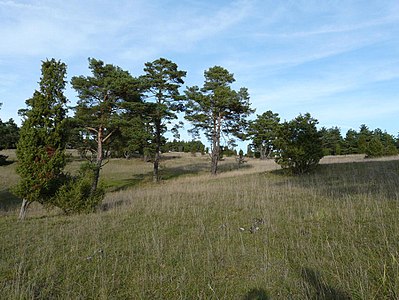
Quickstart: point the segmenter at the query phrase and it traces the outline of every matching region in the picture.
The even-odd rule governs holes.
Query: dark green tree
[[[257,115],[257,117],[254,121],[250,121],[248,133],[252,140],[252,146],[255,152],[259,153],[261,159],[270,158],[275,148],[274,143],[277,137],[277,134],[280,124],[279,125],[280,119],[277,113],[273,113],[270,109],[261,115]]]
[[[346,134],[344,141],[344,148],[342,154],[358,154],[359,152],[358,145],[359,135],[355,130],[351,129],[349,129]]]
[[[341,135],[340,130],[338,127],[334,127],[328,128],[322,127],[320,131],[322,138],[323,155],[341,155],[344,142],[344,141]]]
[[[394,137],[385,131],[384,132],[378,128],[372,131],[372,136],[371,140],[367,144],[366,150],[365,152],[367,157],[375,157],[395,155],[398,153],[395,144],[396,142]]]
[[[398,151],[396,147],[396,141],[394,137],[386,132],[386,131],[382,133],[381,140],[382,144],[383,142],[384,148],[384,155],[388,156],[397,155],[398,153]]]
[[[211,143],[211,174],[216,175],[221,152],[221,139],[224,134],[227,138],[233,136],[244,140],[248,123],[246,119],[254,110],[250,108],[249,97],[246,87],[236,91],[231,88],[231,84],[235,81],[234,75],[227,70],[219,66],[215,66],[204,72],[205,80],[203,87],[201,89],[197,86],[190,87],[185,91],[187,100],[186,110],[186,114],[185,118],[192,123],[193,127],[190,131],[194,136],[198,136],[201,130]],[[230,140],[234,141],[234,137]]]
[[[75,118],[80,125],[80,131],[84,136],[84,140],[88,150],[92,153],[91,160],[91,167],[93,174],[92,178],[91,195],[96,193],[100,172],[108,153],[108,146],[112,136],[116,134],[120,126],[121,119],[118,114],[122,108],[122,104],[127,100],[132,101],[139,101],[140,99],[137,91],[139,90],[138,81],[127,72],[116,66],[109,64],[105,64],[101,60],[89,59],[89,68],[92,72],[92,76],[85,76],[73,77],[71,81],[73,88],[77,91],[79,99],[75,108]]]
[[[17,125],[11,117],[7,122],[3,122],[0,118],[0,150],[5,149],[16,149],[16,146],[19,139],[19,129]],[[1,110],[2,103],[0,103],[0,108]]]
[[[144,70],[145,74],[142,77],[148,97],[153,100],[150,104],[150,112],[151,124],[153,127],[153,145],[152,149],[154,154],[154,158],[153,162],[154,166],[153,171],[153,178],[155,182],[160,181],[159,168],[161,148],[165,140],[164,134],[167,130],[167,127],[172,121],[177,119],[176,113],[182,111],[184,107],[183,104],[184,97],[180,95],[179,90],[180,86],[184,83],[183,79],[186,75],[185,71],[178,70],[178,66],[171,61],[164,58],[160,58],[154,61],[146,63]],[[175,133],[178,127],[174,127]]]
[[[66,135],[65,125],[66,109],[67,100],[63,93],[65,88],[66,66],[64,63],[52,59],[42,63],[41,73],[42,73],[39,84],[39,90],[36,90],[31,98],[26,101],[27,109],[19,110],[24,119],[20,132],[20,139],[17,146],[17,156],[18,160],[17,173],[22,177],[15,190],[17,195],[23,199],[19,217],[21,220],[25,217],[28,206],[32,203],[36,201],[44,205],[51,205],[55,195],[63,180],[63,169],[66,163],[65,157]]]
[[[142,157],[151,137],[151,135],[146,133],[145,129],[146,125],[140,116],[132,117],[128,117],[124,114],[121,114],[121,118],[125,124],[125,126],[120,126],[119,131],[110,145],[111,153],[112,157],[123,157],[127,159],[134,157]]]
[[[17,144],[19,139],[19,129],[17,125],[11,117],[7,122],[4,123],[5,127],[4,142],[4,148],[7,149],[16,149]]]
[[[371,158],[376,157],[380,157],[384,155],[384,146],[381,140],[378,136],[373,136],[369,142],[367,144],[365,151],[366,157]]]
[[[363,123],[360,127],[360,130],[358,136],[358,153],[362,153],[362,154],[366,153],[368,143],[370,142],[373,137],[373,132],[369,130],[369,128],[364,124]]]
[[[276,144],[278,148],[278,154],[275,159],[278,164],[296,174],[300,174],[308,172],[315,167],[323,156],[321,135],[315,126],[319,123],[316,119],[312,118],[310,114],[306,113],[305,115],[300,115],[291,121],[287,122],[284,122],[280,128]]]
[[[123,111],[120,115],[121,120],[122,120],[119,133],[112,145],[112,152],[119,157],[124,156],[126,159],[134,156],[139,157],[143,157],[146,162],[148,160],[147,155],[151,152],[150,150],[152,146],[151,142],[154,136],[150,117],[149,116],[151,107],[141,102],[135,102],[125,106]]]
[[[169,141],[165,144],[164,149],[166,151],[181,152],[190,153],[188,152],[195,153],[199,152],[203,155],[205,151],[205,145],[200,141],[193,140],[191,141],[178,141],[175,139],[171,142]]]

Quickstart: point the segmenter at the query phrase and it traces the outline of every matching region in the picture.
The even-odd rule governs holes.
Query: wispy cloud
[[[0,16],[5,19],[0,29],[0,34],[5,42],[0,45],[0,55],[15,56],[33,56],[46,55],[54,53],[66,57],[101,49],[111,49],[118,40],[118,33],[128,25],[127,20],[134,22],[140,13],[130,10],[128,18],[124,8],[129,6],[121,1],[119,5],[105,9],[103,5],[98,8],[97,3],[90,1],[61,1],[37,1],[33,6],[10,1],[4,2],[0,3]],[[117,11],[116,7],[122,9]]]
[[[142,34],[135,32],[127,33],[124,37],[125,42],[131,45],[136,45],[132,48],[123,46],[125,57],[139,53],[139,58],[146,54],[155,55],[170,51],[178,53],[185,53],[190,51],[201,43],[211,39],[216,38],[222,34],[229,34],[229,31],[236,26],[243,20],[250,16],[253,1],[241,1],[232,1],[227,5],[212,9],[207,6],[194,8],[184,6],[184,0],[181,7],[176,8],[171,14],[166,14],[162,11],[153,12],[152,16],[155,20],[150,24],[136,28]],[[147,30],[153,33],[149,36],[145,34]]]
[[[337,3],[314,1],[290,1],[272,5],[272,9],[258,12],[252,20],[254,26],[249,26],[242,37],[244,45],[249,45],[241,48],[240,54],[227,59],[232,65],[235,61],[239,69],[245,68],[252,69],[256,66],[276,70],[287,68],[317,60],[339,55],[386,41],[398,40],[399,28],[399,1],[388,1],[381,4],[377,2],[373,2],[366,4],[367,10],[351,1]]]
[[[42,9],[42,7],[38,2],[36,3],[24,3],[17,1],[7,0],[9,1],[0,1],[0,7],[4,8],[8,8],[27,9],[32,9],[37,10]]]
[[[294,77],[276,80],[269,83],[267,82],[257,88],[253,88],[254,94],[257,99],[259,106],[262,103],[273,103],[280,102],[289,105],[293,103],[300,105],[315,103],[320,102],[324,102],[326,98],[334,96],[339,100],[340,94],[347,92],[361,91],[373,84],[386,81],[399,80],[399,59],[382,62],[371,62],[367,65],[359,65],[355,63],[348,63],[344,69],[339,66],[332,65],[322,70],[318,69],[317,74],[303,73],[302,78]]]
[[[116,55],[127,57],[138,53],[139,59],[145,54],[154,54],[169,51],[181,51],[189,48],[201,41],[214,36],[233,26],[249,15],[250,1],[239,0],[213,10],[202,8],[198,11],[191,11],[191,8],[180,5],[175,9],[162,10],[162,5],[158,6],[146,1],[135,1],[134,6],[128,1],[119,1],[117,6],[106,11],[96,8],[96,2],[69,1],[65,2],[52,2],[40,1],[41,5],[23,4],[13,1],[0,1],[0,16],[10,16],[0,29],[0,34],[5,42],[0,45],[0,55],[46,55],[50,53],[58,53],[64,56],[69,56],[84,52],[104,52],[111,51]]]

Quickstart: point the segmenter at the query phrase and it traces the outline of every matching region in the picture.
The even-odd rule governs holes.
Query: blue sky
[[[41,60],[56,58],[66,63],[68,67],[68,82],[72,76],[89,74],[87,57],[92,57],[117,65],[137,76],[142,75],[144,63],[162,57],[172,60],[183,70],[187,70],[186,85],[203,85],[203,71],[215,65],[223,66],[236,76],[235,88],[248,87],[252,104],[258,115],[268,110],[279,113],[282,119],[290,120],[299,114],[308,112],[319,121],[320,126],[339,126],[344,134],[349,128],[358,129],[363,122],[372,129],[381,128],[396,136],[399,130],[399,0],[335,1],[290,0],[284,1],[258,0],[217,1],[199,0],[117,0],[113,1],[77,0],[62,1],[54,0],[0,0],[0,102],[4,102],[0,114],[2,121],[12,118],[21,123],[16,111],[25,107],[25,100],[33,95],[40,77]],[[76,101],[76,93],[68,86],[66,93],[72,104]]]

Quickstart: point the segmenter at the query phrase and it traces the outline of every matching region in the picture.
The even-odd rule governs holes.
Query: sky
[[[221,66],[235,74],[233,89],[248,88],[252,105],[257,110],[252,118],[268,110],[279,113],[281,120],[289,120],[308,112],[324,127],[338,126],[344,135],[348,129],[358,130],[362,123],[373,129],[379,128],[397,136],[399,125],[399,0],[393,0],[285,0],[278,1],[272,0],[116,0],[112,1],[96,0],[0,0],[0,101],[3,105],[0,111],[0,118],[4,121],[12,118],[20,125],[17,109],[25,108],[25,100],[31,97],[38,84],[42,60],[54,58],[67,63],[68,83],[73,76],[89,75],[88,58],[95,58],[118,66],[136,76],[142,75],[144,63],[163,57],[173,61],[187,74],[183,88],[194,85],[203,86],[204,71],[216,65]],[[77,101],[76,93],[69,84],[65,92],[72,105]],[[185,124],[185,131],[191,127]],[[182,131],[182,137],[189,137]]]

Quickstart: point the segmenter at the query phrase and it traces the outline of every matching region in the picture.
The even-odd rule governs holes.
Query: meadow
[[[152,183],[151,164],[138,160],[112,159],[102,170],[101,176],[108,191],[104,202],[97,212],[90,214],[67,216],[56,210],[47,211],[38,205],[32,205],[24,222],[16,221],[20,202],[7,191],[19,179],[15,172],[15,163],[0,167],[0,287],[2,299],[399,299],[399,161],[397,157],[369,160],[362,156],[326,157],[313,173],[301,176],[288,176],[272,161],[249,160],[240,169],[233,158],[227,158],[222,162],[220,175],[213,177],[208,174],[209,162],[206,156],[171,153],[163,157],[161,169],[163,181],[159,184]],[[74,158],[67,168],[73,173],[81,161]]]

